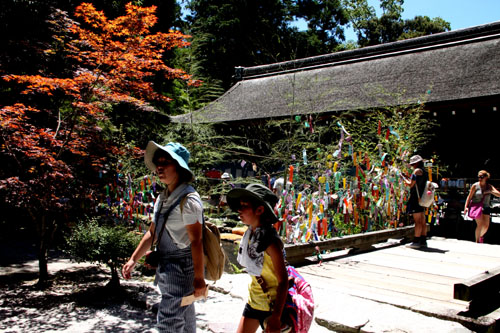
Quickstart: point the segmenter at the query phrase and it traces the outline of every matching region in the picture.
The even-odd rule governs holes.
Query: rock
[[[221,235],[221,240],[230,241],[240,241],[242,237],[242,236],[238,234],[234,234],[224,233],[222,234]]]
[[[245,233],[248,228],[248,227],[244,226],[246,227],[237,227],[232,229],[232,233],[234,234],[241,235],[241,236]]]

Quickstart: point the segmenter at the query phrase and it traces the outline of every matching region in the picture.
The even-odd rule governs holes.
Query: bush
[[[67,238],[67,252],[78,262],[104,263],[110,267],[112,275],[110,286],[119,286],[118,268],[126,262],[128,258],[133,252],[141,239],[141,235],[135,233],[120,225],[109,225],[102,219],[96,218],[92,218],[85,222],[78,224],[74,230],[71,236]]]

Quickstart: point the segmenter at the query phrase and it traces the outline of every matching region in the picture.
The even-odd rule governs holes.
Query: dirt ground
[[[31,261],[15,265],[1,267],[0,282],[0,331],[5,332],[152,332],[156,321],[155,314],[147,308],[145,295],[149,294],[154,291],[149,283],[136,280],[129,282],[122,282],[121,290],[112,290],[106,286],[110,276],[107,270],[97,265],[79,264],[72,263],[67,259],[58,259],[49,263],[49,271],[51,275],[50,287],[42,291],[36,286],[37,278],[37,261]]]

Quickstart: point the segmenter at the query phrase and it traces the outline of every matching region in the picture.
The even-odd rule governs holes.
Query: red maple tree
[[[167,79],[181,79],[195,86],[199,83],[182,70],[167,66],[163,60],[163,53],[169,49],[188,46],[187,36],[177,31],[151,33],[150,29],[156,22],[155,7],[143,8],[130,3],[126,5],[126,15],[108,20],[103,12],[96,10],[92,4],[84,3],[76,8],[75,16],[81,23],[71,20],[65,12],[56,11],[51,19],[54,26],[54,46],[46,51],[47,57],[57,55],[64,61],[55,72],[36,75],[5,75],[4,80],[23,87],[18,97],[18,103],[0,108],[1,135],[0,140],[0,155],[5,162],[0,168],[0,190],[9,205],[23,208],[28,212],[36,226],[40,237],[39,254],[40,283],[47,281],[47,253],[55,231],[60,223],[67,223],[69,214],[91,210],[96,204],[96,198],[103,185],[98,173],[119,157],[132,156],[141,153],[139,149],[114,139],[109,129],[112,125],[106,114],[111,106],[118,103],[125,103],[139,111],[155,111],[150,101],[170,101],[169,97],[155,91],[152,78],[161,74]]]

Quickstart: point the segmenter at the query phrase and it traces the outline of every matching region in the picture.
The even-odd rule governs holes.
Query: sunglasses
[[[487,176],[483,175],[479,175],[478,178],[481,179],[485,178]]]

